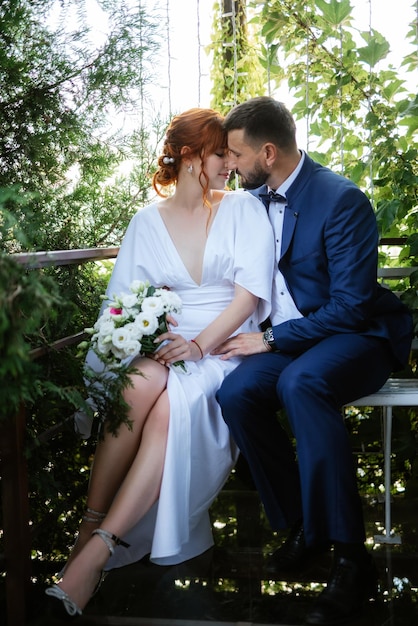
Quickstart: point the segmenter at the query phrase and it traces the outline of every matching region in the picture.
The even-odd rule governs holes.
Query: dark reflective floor
[[[150,564],[146,559],[134,565],[109,573],[99,592],[85,612],[94,615],[147,618],[143,623],[177,624],[207,621],[236,624],[240,622],[256,624],[299,625],[304,623],[304,616],[313,599],[325,582],[332,555],[325,555],[295,580],[271,580],[266,574],[264,567],[266,554],[280,544],[281,536],[270,532],[256,493],[233,482],[223,490],[212,508],[215,542],[215,548],[196,559],[175,567],[161,567]],[[363,617],[351,622],[350,626],[418,626],[418,500],[400,495],[395,497],[392,506],[392,519],[394,528],[402,537],[401,545],[378,545],[373,542],[374,534],[383,532],[384,505],[371,498],[363,498],[369,545],[373,551],[381,578],[379,598],[370,602]]]

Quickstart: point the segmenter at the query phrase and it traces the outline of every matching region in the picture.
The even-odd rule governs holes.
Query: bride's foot
[[[54,585],[45,589],[45,594],[48,596],[49,602],[47,606],[47,613],[62,620],[68,621],[73,620],[82,615],[82,611],[60,587],[56,585]]]
[[[72,619],[80,615],[97,588],[98,584],[102,578],[102,570],[108,559],[113,554],[115,545],[121,545],[127,547],[129,545],[118,537],[103,529],[98,528],[93,531],[91,539],[65,569],[64,577],[59,584],[48,588],[45,593],[50,597],[49,611],[58,617]],[[100,542],[96,541],[95,536],[101,538]],[[103,542],[108,549],[104,550]]]
[[[63,577],[65,571],[73,560],[81,551],[91,538],[92,531],[99,527],[106,516],[106,514],[95,510],[89,507],[87,507],[81,522],[76,540],[66,564],[56,575],[57,580]]]

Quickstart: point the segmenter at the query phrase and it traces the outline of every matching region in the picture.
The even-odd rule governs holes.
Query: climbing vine
[[[252,25],[248,23],[245,0],[220,0],[214,3],[214,15],[210,51],[213,56],[213,60],[211,72],[212,86],[212,97],[211,106],[223,113],[227,113],[234,104],[264,93],[264,86],[266,79],[266,74],[261,61],[262,50],[257,42]]]
[[[309,120],[308,130],[310,141],[315,140],[315,149],[309,149],[311,156],[349,177],[372,196],[381,233],[386,236],[411,236],[417,231],[418,175],[417,115],[418,107],[418,96],[410,91],[405,78],[400,77],[396,69],[384,63],[390,49],[389,42],[378,32],[371,27],[368,31],[360,32],[353,26],[353,8],[349,0],[274,0],[268,3],[252,0],[248,5],[253,8],[260,36],[276,55],[276,63],[271,64],[270,75],[276,86],[286,84],[295,103],[293,109],[296,118]],[[404,60],[403,65],[406,72],[417,72],[417,54],[410,54]],[[417,50],[417,32],[412,23],[408,37]]]

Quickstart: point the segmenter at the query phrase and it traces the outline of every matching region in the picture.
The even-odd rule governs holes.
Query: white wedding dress
[[[215,395],[224,378],[241,360],[236,358],[226,361],[209,355],[199,362],[187,362],[188,374],[183,374],[175,368],[170,370],[167,387],[170,401],[170,417],[166,457],[159,500],[148,513],[124,538],[131,548],[117,547],[106,568],[110,569],[135,562],[148,553],[153,562],[163,565],[175,564],[199,555],[213,545],[208,508],[222,487],[235,463],[238,453],[222,417]],[[204,257],[201,284],[197,284],[189,275],[170,237],[158,209],[158,203],[154,203],[138,211],[131,221],[121,246],[107,292],[109,296],[127,291],[133,280],[148,280],[153,286],[167,286],[179,295],[183,304],[182,314],[176,316],[179,325],[175,330],[188,339],[195,338],[228,304],[234,296],[234,282],[261,298],[258,310],[237,332],[258,331],[258,325],[270,312],[274,247],[272,231],[264,206],[248,192],[228,192],[220,204],[208,235]],[[89,362],[94,366],[95,355],[90,355]]]

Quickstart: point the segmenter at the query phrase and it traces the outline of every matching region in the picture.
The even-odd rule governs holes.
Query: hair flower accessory
[[[175,162],[175,161],[174,157],[164,156],[162,160],[165,165],[172,164]]]

